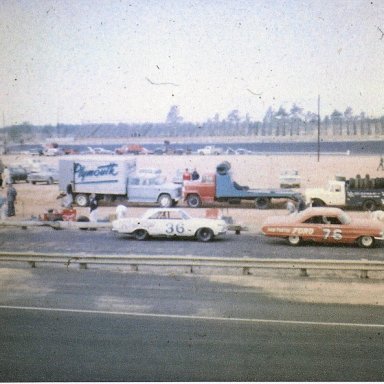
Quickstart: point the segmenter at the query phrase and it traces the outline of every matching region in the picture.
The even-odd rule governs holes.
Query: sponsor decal
[[[111,162],[111,163],[104,165],[97,166],[96,168],[86,168],[86,166],[79,163],[74,163],[74,167],[75,179],[79,179],[83,182],[85,178],[102,178],[108,176],[118,176],[118,169],[117,171],[118,164]]]

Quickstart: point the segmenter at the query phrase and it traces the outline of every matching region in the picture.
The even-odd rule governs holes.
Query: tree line
[[[35,140],[43,140],[53,137],[74,137],[78,138],[97,137],[165,137],[187,136],[191,137],[206,136],[244,136],[277,137],[309,137],[317,135],[320,122],[320,132],[322,136],[346,138],[356,136],[384,136],[384,116],[376,118],[366,116],[364,112],[355,115],[350,106],[343,112],[336,110],[331,114],[319,119],[318,114],[304,110],[295,104],[288,110],[283,107],[275,110],[270,106],[261,121],[253,121],[248,113],[242,116],[239,110],[235,109],[231,111],[223,118],[217,113],[211,118],[202,123],[196,123],[185,121],[177,105],[171,106],[163,123],[154,123],[130,124],[122,123],[114,124],[110,123],[96,124],[63,124],[38,126],[25,122],[21,124],[4,127],[3,132],[4,139],[8,142],[26,143]]]

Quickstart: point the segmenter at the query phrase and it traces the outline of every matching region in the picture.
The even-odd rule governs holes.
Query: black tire
[[[168,194],[161,194],[158,198],[158,202],[159,206],[163,208],[167,208],[172,207],[173,201],[170,195]]]
[[[302,240],[299,236],[289,236],[288,239],[289,244],[293,246],[297,246],[301,244]]]
[[[364,248],[371,248],[373,247],[375,243],[375,239],[373,237],[369,236],[362,236],[358,239],[358,243],[359,247]]]
[[[270,199],[266,197],[259,197],[255,199],[255,202],[256,208],[261,209],[267,209],[270,203]]]
[[[32,184],[35,185],[36,183],[36,181],[32,181]]]
[[[362,206],[365,211],[374,211],[376,209],[376,205],[375,201],[371,200],[366,200],[364,201]]]
[[[85,207],[89,204],[89,200],[88,195],[84,194],[77,194],[74,199],[76,204],[81,207]]]
[[[86,216],[84,216],[82,215],[78,217],[76,221],[77,222],[88,222],[91,220]],[[80,230],[88,230],[88,228],[80,228]]]
[[[187,197],[187,202],[188,206],[192,208],[196,208],[201,207],[202,203],[201,198],[196,194],[192,194]]]
[[[196,233],[196,239],[202,242],[206,242],[210,241],[214,238],[214,234],[212,230],[209,228],[204,228],[200,228]]]
[[[147,231],[143,229],[137,229],[133,234],[133,235],[136,240],[143,241],[148,239],[149,235]]]
[[[53,180],[50,176],[50,178],[48,178],[47,183],[49,185],[53,184]]]
[[[322,207],[326,206],[325,202],[319,199],[314,199],[312,202],[312,207]]]

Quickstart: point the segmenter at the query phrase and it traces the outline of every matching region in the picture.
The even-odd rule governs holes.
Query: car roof
[[[338,215],[344,212],[342,209],[333,207],[310,207],[301,212],[310,215]]]
[[[171,211],[180,211],[185,212],[183,209],[179,208],[149,208],[143,215],[143,217],[148,217],[158,212]]]

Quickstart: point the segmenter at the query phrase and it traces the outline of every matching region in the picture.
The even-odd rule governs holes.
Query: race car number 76
[[[323,238],[325,239],[329,239],[327,238],[331,237],[335,240],[341,240],[342,238],[342,230],[340,229],[336,229],[332,230],[328,228],[323,228]]]

